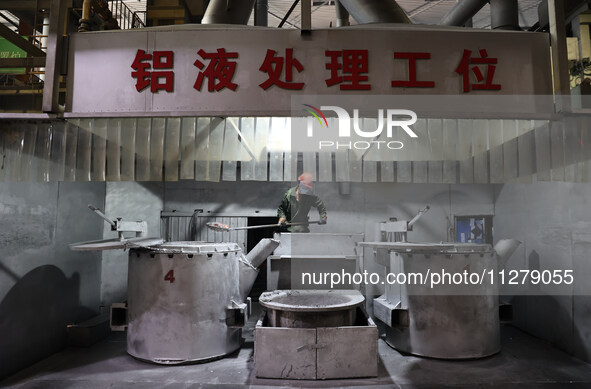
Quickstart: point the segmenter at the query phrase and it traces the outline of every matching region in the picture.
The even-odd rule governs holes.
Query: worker
[[[314,194],[313,187],[313,176],[309,173],[304,173],[298,177],[298,185],[289,189],[283,197],[278,209],[277,214],[279,219],[278,223],[283,229],[292,232],[309,232],[308,224],[290,226],[286,226],[286,223],[308,223],[308,214],[311,207],[317,208],[320,219],[319,224],[326,224],[327,220],[327,215],[326,208],[322,200]]]

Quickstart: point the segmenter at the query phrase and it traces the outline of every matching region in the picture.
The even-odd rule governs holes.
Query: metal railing
[[[112,17],[118,22],[120,29],[128,29],[145,27],[145,24],[139,14],[142,12],[134,12],[121,0],[107,0],[109,8],[112,13]]]

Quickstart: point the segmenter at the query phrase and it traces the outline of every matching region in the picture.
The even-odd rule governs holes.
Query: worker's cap
[[[298,187],[299,189],[299,193],[305,195],[312,195],[314,194],[313,189],[313,178],[312,174],[308,173],[303,173],[298,177],[299,183]]]

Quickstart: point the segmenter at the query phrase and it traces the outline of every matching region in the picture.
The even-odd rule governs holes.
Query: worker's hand
[[[286,218],[280,218],[278,222],[278,225],[282,227],[283,228],[287,227],[286,226]]]
[[[327,224],[327,218],[323,218],[319,220],[319,224],[322,225]]]

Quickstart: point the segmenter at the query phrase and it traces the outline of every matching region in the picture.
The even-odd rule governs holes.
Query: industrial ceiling
[[[456,4],[458,0],[398,0],[397,3],[402,7],[413,22],[417,24],[438,24],[441,20]],[[334,1],[327,1],[313,1],[312,13],[313,11],[312,22],[314,28],[327,28],[335,24],[335,16]],[[531,27],[538,19],[537,8],[541,0],[519,0],[520,20],[521,27]],[[294,2],[291,0],[269,0],[269,26],[276,27]],[[474,28],[490,28],[490,7],[487,5],[473,18]],[[301,17],[299,7],[297,7],[287,21],[286,27],[297,28],[300,26]],[[351,19],[351,25],[356,23]]]
[[[457,0],[397,0],[398,4],[402,7],[413,22],[417,24],[437,24],[451,9],[457,2]],[[334,0],[326,0],[322,1],[313,1],[312,10],[313,14],[312,21],[314,28],[327,28],[334,24],[335,18]],[[521,27],[531,27],[538,19],[537,8],[541,0],[519,0],[520,22]],[[293,3],[293,0],[269,0],[269,25],[276,28]],[[490,8],[487,4],[474,18],[473,22],[475,28],[490,28]],[[301,21],[300,7],[296,7],[285,23],[284,28],[299,28]],[[125,0],[126,5],[134,11],[145,11],[147,0]],[[253,16],[248,24],[253,24]],[[195,0],[186,0],[188,4]],[[351,24],[355,24],[355,20],[351,20]]]
[[[437,24],[451,9],[459,1],[455,0],[397,0],[398,4],[402,7],[413,22],[417,24]],[[314,28],[327,28],[335,24],[335,13],[334,0],[326,0],[322,1],[313,1],[312,10],[313,14],[312,21]],[[530,27],[538,21],[537,9],[541,0],[518,0],[520,16],[519,17],[520,25],[525,28]],[[269,26],[277,27],[281,20],[286,15],[294,0],[268,0],[269,6]],[[475,28],[490,28],[490,8],[487,4],[474,18],[473,23]],[[301,13],[298,5],[284,24],[284,28],[299,28],[301,23]],[[147,0],[124,0],[128,7],[135,11],[145,11]],[[196,0],[186,0],[185,3],[192,3]],[[253,24],[253,16],[248,24]],[[355,20],[351,20],[351,24],[355,24]]]
[[[459,0],[397,0],[398,3],[415,24],[438,24]],[[314,0],[312,7],[312,28],[329,28],[335,24],[335,11],[334,0],[326,0],[320,1]],[[44,0],[0,0],[0,10],[9,10],[20,16],[27,16],[33,9],[43,7]],[[538,21],[537,9],[541,0],[519,0],[519,22],[522,28],[527,29]],[[293,4],[293,0],[269,0],[268,22],[270,27],[277,27]],[[473,17],[473,27],[478,28],[490,28],[490,8],[487,4]],[[137,11],[141,18],[145,18],[147,0],[122,0],[133,13]],[[204,8],[204,0],[178,0],[179,6],[186,8],[190,13],[199,14],[199,10]],[[300,28],[301,22],[300,6],[296,6],[284,25],[284,28]],[[1,19],[2,24],[8,24],[7,20]],[[249,24],[254,24],[252,14]],[[355,20],[351,19],[351,24],[355,24]],[[10,17],[10,13],[2,13]]]

